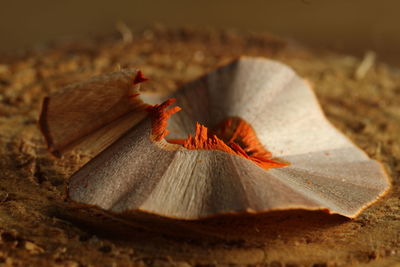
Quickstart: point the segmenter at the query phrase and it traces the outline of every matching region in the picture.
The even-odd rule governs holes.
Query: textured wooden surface
[[[109,73],[105,75],[62,88],[50,97],[45,98],[39,123],[48,143],[49,147],[52,151],[57,151],[64,150],[73,143],[96,132],[100,128],[107,125],[134,110],[132,102],[135,99],[128,97],[136,92],[135,87],[132,81],[136,74],[136,70],[125,70],[125,71]],[[117,75],[119,78],[112,78]]]
[[[305,51],[277,39],[266,36],[242,35],[230,32],[193,32],[188,30],[174,31],[155,29],[136,36],[131,43],[124,43],[115,37],[83,43],[58,46],[39,53],[30,53],[21,58],[3,59],[0,68],[0,150],[0,232],[0,261],[7,264],[76,266],[85,265],[171,265],[220,264],[269,264],[273,266],[297,265],[320,266],[333,265],[368,264],[378,266],[393,264],[400,260],[400,197],[399,193],[400,151],[399,142],[400,122],[399,95],[400,71],[378,61],[363,79],[354,79],[354,73],[362,60],[350,56]],[[328,119],[373,158],[383,162],[392,179],[393,189],[389,194],[354,220],[348,220],[339,216],[329,216],[323,213],[294,211],[242,218],[219,218],[198,222],[175,222],[159,220],[140,214],[132,215],[128,223],[94,209],[77,206],[65,200],[65,180],[89,158],[86,154],[68,154],[61,159],[54,158],[47,151],[37,126],[37,119],[42,97],[50,92],[73,82],[79,81],[100,73],[112,71],[122,67],[139,67],[152,79],[151,88],[165,92],[171,92],[184,82],[192,79],[217,66],[243,54],[270,57],[287,63],[312,83]]]

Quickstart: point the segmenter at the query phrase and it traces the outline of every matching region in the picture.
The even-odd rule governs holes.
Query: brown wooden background
[[[253,0],[246,1],[238,0],[209,0],[195,1],[175,0],[171,1],[157,0],[147,1],[115,0],[111,1],[105,0],[57,0],[18,1],[2,1],[0,9],[0,53],[18,50],[52,40],[79,39],[89,36],[115,32],[116,21],[123,21],[136,32],[156,23],[172,27],[177,27],[189,25],[204,27],[229,28],[260,32],[269,32],[295,39],[312,46],[335,49],[360,55],[371,49],[377,52],[380,57],[393,63],[400,62],[400,1],[394,0]]]

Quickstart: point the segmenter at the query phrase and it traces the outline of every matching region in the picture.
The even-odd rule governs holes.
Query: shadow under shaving
[[[281,238],[289,239],[301,236],[314,231],[319,231],[348,222],[348,218],[338,215],[331,215],[321,211],[292,210],[268,212],[261,214],[249,214],[221,215],[216,217],[194,221],[187,221],[171,219],[142,212],[131,212],[123,214],[114,214],[95,207],[89,207],[74,203],[70,203],[65,207],[57,207],[54,211],[54,216],[69,221],[82,230],[100,237],[112,240],[143,242],[152,242],[161,238],[165,240],[174,241],[209,242],[222,242],[240,240],[244,240],[255,243]]]

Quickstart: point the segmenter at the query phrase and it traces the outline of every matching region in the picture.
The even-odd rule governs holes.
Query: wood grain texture
[[[182,138],[193,133],[196,121],[211,127],[228,117],[238,117],[250,122],[262,144],[276,156],[290,163],[288,167],[266,170],[243,158],[219,151],[188,150],[182,147],[168,144],[165,140],[155,142],[151,140],[151,124],[148,118],[132,127],[125,135],[73,175],[69,187],[69,195],[72,200],[116,212],[122,212],[138,210],[171,218],[191,220],[232,213],[255,213],[291,209],[322,210],[350,217],[354,217],[385,193],[391,185],[380,164],[372,160],[327,121],[310,87],[288,67],[275,61],[258,58],[241,58],[228,65],[220,68],[186,85],[171,96],[177,98],[177,104],[184,110],[171,117],[169,128],[172,138]],[[68,120],[62,124],[67,128]]]
[[[98,145],[100,150],[109,145],[136,123],[142,118],[143,104],[140,100],[129,97],[138,93],[138,85],[134,85],[133,81],[137,71],[135,70],[122,70],[122,71],[101,75],[85,81],[68,86],[51,96],[44,99],[41,116],[39,122],[43,133],[50,149],[54,153],[66,151],[71,147],[78,147],[77,143],[84,144],[88,142],[93,146],[84,145],[94,151]],[[119,119],[120,122],[112,127],[112,133],[108,134],[107,129],[103,129],[100,134],[94,135],[98,130]],[[81,139],[91,139],[98,140],[97,145],[89,141],[84,141]],[[128,120],[120,120],[124,116],[130,117]],[[126,114],[130,112],[133,113],[133,117]]]
[[[363,59],[348,54],[324,53],[314,50],[295,49],[291,44],[265,34],[258,35],[228,31],[195,31],[191,29],[172,30],[165,28],[152,28],[141,34],[134,34],[134,42],[127,44],[116,37],[88,40],[88,42],[52,46],[38,53],[32,52],[20,57],[2,61],[0,68],[0,265],[28,266],[244,266],[394,266],[400,261],[400,163],[399,70],[381,61],[381,56],[364,78],[358,81],[352,77]],[[170,93],[185,83],[244,54],[266,57],[284,62],[312,83],[320,104],[330,121],[373,158],[383,163],[391,178],[393,189],[376,203],[351,220],[344,217],[316,211],[294,210],[237,216],[223,216],[197,221],[182,221],[136,212],[122,213],[118,216],[92,206],[83,206],[66,200],[65,188],[70,176],[92,157],[83,151],[75,150],[67,153],[61,158],[52,157],[36,124],[43,97],[69,84],[83,81],[93,76],[126,68],[140,68],[152,81],[142,87],[153,87],[157,92]]]

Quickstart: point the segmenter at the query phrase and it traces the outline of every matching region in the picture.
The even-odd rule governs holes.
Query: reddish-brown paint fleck
[[[148,78],[144,77],[144,76],[142,72],[142,71],[139,70],[136,75],[133,81],[134,86],[135,85],[149,80]]]
[[[150,112],[152,123],[152,134],[154,137],[155,141],[159,141],[163,138],[168,135],[169,131],[166,129],[168,120],[172,114],[173,114],[181,110],[181,108],[176,106],[171,108],[167,110],[168,107],[173,104],[176,100],[177,99],[171,98],[159,105],[154,105],[147,108],[146,111]]]
[[[272,154],[261,147],[258,140],[253,139],[255,135],[251,128],[244,128],[237,130],[234,128],[230,130],[234,133],[228,141],[221,139],[215,134],[208,131],[208,128],[196,122],[196,131],[194,136],[190,136],[186,139],[168,140],[168,142],[181,145],[188,149],[218,150],[243,157],[252,161],[264,169],[277,168],[287,166],[288,164],[275,161],[270,159]],[[247,129],[249,135],[244,135],[246,132],[242,129]],[[244,125],[246,124],[243,120],[239,125]],[[237,139],[239,143],[235,142]],[[238,133],[243,130],[244,132]]]
[[[187,149],[212,150],[218,150],[243,157],[252,161],[264,169],[277,168],[287,166],[288,164],[271,160],[271,153],[265,150],[257,138],[255,132],[249,124],[240,118],[232,118],[224,120],[218,127],[216,131],[210,132],[208,128],[196,122],[196,130],[194,136],[190,136],[186,139],[167,140],[169,143],[181,145]],[[174,107],[168,110],[167,107],[174,103],[176,99],[170,99],[161,104],[149,107],[147,110],[151,114],[152,122],[152,131],[155,141],[159,141],[163,138],[168,135],[167,122],[171,115],[182,109],[179,107]]]
[[[194,136],[190,136],[186,139],[167,140],[168,142],[181,145],[188,149],[193,149],[214,150],[220,150],[225,152],[232,153],[236,154],[232,148],[219,138],[215,135],[209,134],[208,128],[196,122],[196,131]]]
[[[224,142],[229,143],[233,142],[238,144],[247,154],[254,157],[271,158],[272,154],[264,148],[262,144],[259,141],[254,130],[247,122],[242,119],[237,117],[228,118],[223,121],[216,127],[215,134],[221,138]]]
[[[132,93],[134,94],[130,94],[129,97],[132,101],[133,100],[141,94],[137,93]]]

